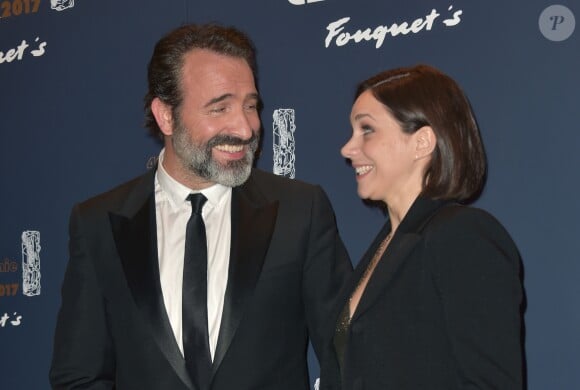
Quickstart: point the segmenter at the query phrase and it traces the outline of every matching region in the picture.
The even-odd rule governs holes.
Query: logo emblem
[[[573,34],[575,27],[575,19],[574,15],[570,9],[561,5],[551,5],[544,10],[540,15],[539,20],[539,28],[544,37],[549,40],[557,42],[566,40]]]
[[[22,240],[22,272],[23,282],[22,291],[23,295],[30,297],[40,295],[41,291],[41,286],[40,281],[41,277],[40,268],[40,252],[41,248],[40,243],[40,232],[36,231],[24,231],[21,236]]]
[[[319,2],[323,1],[325,0],[289,0],[287,1],[293,5],[302,5]]]
[[[295,144],[294,133],[296,128],[295,123],[295,113],[294,109],[276,109],[273,114],[273,172],[277,175],[284,176],[290,178],[295,178]]]
[[[74,7],[74,0],[52,0],[50,1],[51,5],[51,9],[58,11],[62,11],[66,9]]]

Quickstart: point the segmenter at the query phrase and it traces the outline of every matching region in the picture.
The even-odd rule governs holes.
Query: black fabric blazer
[[[306,354],[309,336],[318,355],[332,333],[333,324],[329,322],[333,299],[353,269],[338,234],[333,212],[325,193],[318,187],[255,170],[245,184],[232,190],[232,240],[228,281],[219,338],[214,359],[211,388],[215,390],[248,389],[309,389]],[[50,379],[54,389],[152,389],[167,390],[194,389],[172,331],[164,306],[159,278],[154,201],[154,170],[143,176],[73,208],[70,225],[70,258],[62,289],[62,305],[58,317]]]
[[[521,389],[523,380],[522,315],[523,289],[520,277],[520,258],[516,247],[503,227],[489,214],[479,209],[419,197],[402,221],[371,278],[352,318],[345,355],[344,372],[340,373],[333,343],[328,343],[322,367],[321,389],[388,390]],[[379,244],[391,229],[388,221],[356,268],[333,314],[335,322]]]

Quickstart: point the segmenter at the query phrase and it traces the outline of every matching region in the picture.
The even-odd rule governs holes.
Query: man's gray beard
[[[218,183],[230,187],[235,187],[244,183],[248,178],[251,172],[255,152],[258,146],[259,138],[254,130],[252,137],[248,140],[243,140],[239,138],[225,135],[217,135],[209,140],[206,144],[195,144],[191,139],[188,130],[182,125],[181,121],[177,121],[172,139],[173,147],[178,158],[189,171],[199,177],[211,182]],[[235,145],[248,144],[246,154],[241,160],[229,161],[224,165],[213,159],[212,152],[213,147],[222,144],[226,144]]]

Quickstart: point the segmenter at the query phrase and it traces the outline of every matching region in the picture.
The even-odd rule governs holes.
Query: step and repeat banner
[[[395,67],[426,63],[439,68],[457,80],[469,97],[478,118],[490,162],[486,188],[476,205],[492,212],[510,231],[522,254],[527,297],[526,326],[526,352],[529,389],[580,389],[580,201],[580,127],[577,119],[580,108],[580,0],[541,1],[405,0],[252,0],[175,1],[0,0],[0,389],[47,389],[54,328],[60,300],[60,288],[67,260],[68,218],[72,205],[146,171],[161,148],[143,128],[143,97],[146,90],[146,68],[154,43],[167,31],[185,22],[216,22],[236,26],[252,36],[259,55],[259,87],[263,100],[263,145],[257,166],[278,174],[323,185],[334,206],[341,234],[355,265],[385,219],[380,211],[364,205],[357,195],[353,171],[338,153],[351,131],[348,119],[356,83],[380,71]],[[318,376],[318,363],[310,351],[312,385]]]

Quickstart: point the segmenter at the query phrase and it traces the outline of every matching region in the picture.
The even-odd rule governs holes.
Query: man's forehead
[[[206,107],[225,101],[226,101],[238,98],[237,97],[236,95],[230,93],[227,93],[211,98],[203,105]],[[238,96],[240,97],[244,100],[259,100],[259,98],[258,93],[248,93],[243,96]]]
[[[187,54],[182,71],[182,87],[185,95],[191,95],[197,99],[201,99],[204,106],[220,101],[235,99],[245,100],[257,98],[257,92],[252,71],[246,61],[240,58],[222,55],[208,50],[194,49]]]

